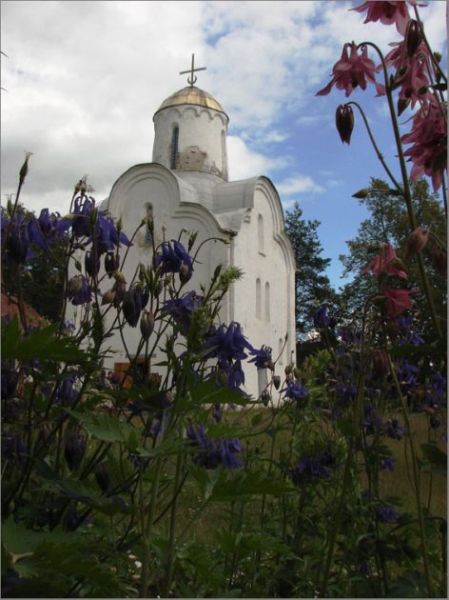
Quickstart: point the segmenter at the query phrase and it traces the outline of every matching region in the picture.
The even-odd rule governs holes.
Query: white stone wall
[[[179,193],[171,175],[164,175],[158,167],[142,165],[131,174],[125,177],[113,191],[109,203],[109,211],[112,216],[123,221],[123,230],[130,238],[138,224],[145,216],[151,202],[154,222],[155,244],[176,239],[184,228],[185,232],[180,241],[186,246],[190,232],[199,232],[195,246],[209,237],[228,238],[219,228],[210,213],[199,205],[179,206]],[[192,278],[182,290],[186,291],[195,290],[200,294],[200,283],[206,285],[210,280],[217,264],[228,264],[229,246],[218,242],[209,242],[203,246],[198,255],[198,260],[195,264]],[[152,256],[152,247],[145,239],[145,226],[137,235],[128,255],[123,272],[129,285],[132,281],[138,263],[151,264]],[[131,355],[135,354],[140,337],[140,329],[138,325],[135,329],[126,324],[124,333],[125,341]],[[114,362],[127,361],[126,356],[122,352],[106,362],[106,369],[112,369]],[[115,334],[110,340],[111,347],[119,348],[123,346],[119,334]],[[162,357],[160,352],[156,352],[155,362],[161,361]],[[225,304],[224,313],[228,310]]]
[[[228,119],[225,114],[205,107],[186,105],[166,108],[155,114],[154,119],[155,134],[153,150],[153,161],[171,169],[171,150],[174,126],[179,127],[178,150],[176,170],[202,172],[215,174],[227,181],[228,174],[226,142]]]
[[[235,284],[234,294],[234,319],[241,323],[245,335],[253,346],[258,348],[264,345],[271,346],[274,359],[278,358],[281,348],[284,348],[276,365],[276,373],[282,376],[285,366],[294,359],[295,345],[294,292],[294,268],[285,237],[279,230],[281,226],[279,211],[266,189],[257,186],[254,198],[254,208],[249,211],[234,244],[235,264],[244,271],[244,278]],[[245,368],[246,388],[251,393],[256,396],[259,391],[259,376],[253,364]],[[263,247],[260,240],[261,223],[263,227]],[[267,284],[269,288],[269,298],[265,297]],[[259,284],[261,298],[257,298]],[[284,346],[286,333],[288,337]]]

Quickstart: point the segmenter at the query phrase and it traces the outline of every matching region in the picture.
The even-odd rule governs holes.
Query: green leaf
[[[68,413],[76,419],[82,422],[87,432],[98,439],[109,442],[119,442],[124,444],[133,449],[137,446],[136,432],[134,428],[131,424],[119,421],[117,418],[109,415],[86,413],[66,409]]]
[[[7,359],[9,357],[14,357],[15,352],[19,339],[20,335],[20,331],[19,324],[17,316],[15,316],[10,323],[6,326],[2,328],[1,342],[2,346],[2,355],[3,359]]]
[[[431,464],[434,467],[438,470],[445,473],[447,470],[447,454],[440,449],[434,444],[430,443],[421,444],[421,449],[424,456]]]
[[[227,387],[217,387],[216,379],[207,379],[209,380],[202,381],[194,385],[190,392],[193,404],[208,404],[225,403],[241,405],[247,405],[249,401],[248,397],[237,391]]]
[[[59,361],[67,363],[84,363],[88,361],[90,357],[87,353],[81,350],[75,345],[71,339],[58,337],[57,332],[57,327],[54,325],[41,329],[36,330],[26,337],[21,336],[19,330],[16,317],[5,329],[2,336],[2,355],[3,359],[25,360],[31,360],[38,357],[40,361]]]

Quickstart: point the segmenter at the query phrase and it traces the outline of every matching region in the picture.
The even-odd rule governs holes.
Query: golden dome
[[[223,109],[219,102],[208,93],[194,86],[188,86],[176,92],[163,101],[161,105],[155,114],[164,109],[170,107],[184,104],[201,106],[224,113]]]

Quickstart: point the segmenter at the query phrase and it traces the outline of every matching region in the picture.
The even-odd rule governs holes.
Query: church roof
[[[185,104],[205,107],[211,109],[224,113],[225,112],[219,102],[212,96],[209,93],[194,86],[187,86],[179,90],[164,100],[155,114],[161,110],[170,107]]]

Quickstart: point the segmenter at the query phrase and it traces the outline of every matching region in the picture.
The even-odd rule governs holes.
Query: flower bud
[[[384,377],[388,372],[389,368],[388,359],[385,350],[374,350],[372,360],[373,372],[373,376],[380,379]]]
[[[274,386],[276,390],[278,390],[280,386],[281,382],[281,377],[278,375],[274,375],[272,379],[273,383]]]
[[[148,340],[154,328],[154,324],[155,320],[153,313],[145,310],[142,314],[140,321],[140,329],[144,340]]]
[[[110,486],[110,478],[108,469],[106,463],[100,463],[95,470],[95,477],[98,484],[101,490],[105,493],[109,490]]]
[[[65,446],[64,453],[65,458],[68,466],[71,471],[76,470],[81,463],[84,454],[86,449],[86,444],[85,439],[76,434],[72,434],[68,439]]]
[[[98,273],[100,269],[100,260],[98,256],[95,257],[91,251],[87,251],[85,254],[85,270],[91,277],[95,277]]]
[[[180,268],[179,271],[179,275],[180,279],[183,284],[187,283],[191,278],[192,276],[192,270],[184,263],[182,263]]]
[[[26,152],[26,155],[25,160],[20,170],[19,175],[19,185],[22,185],[25,179],[28,172],[28,163],[30,156],[34,153],[30,152]]]
[[[420,25],[415,19],[410,19],[408,23],[405,39],[405,43],[408,57],[412,57],[416,51],[422,40],[422,34]]]
[[[351,106],[347,105],[339,105],[336,111],[336,124],[337,130],[343,143],[349,144],[352,132],[354,125],[354,115]]]
[[[370,190],[369,188],[362,188],[351,196],[357,199],[362,199],[366,198],[369,194]]]
[[[77,294],[81,291],[83,284],[83,280],[82,276],[78,275],[76,275],[69,280],[67,286],[67,295],[69,296],[73,296]]]
[[[410,259],[411,257],[420,252],[421,252],[426,245],[428,241],[429,235],[429,230],[425,229],[421,227],[417,227],[409,236],[407,240],[406,247],[406,260]]]
[[[104,293],[102,299],[102,305],[114,303],[116,298],[116,292],[112,289],[110,289]]]
[[[105,256],[104,262],[104,266],[105,270],[109,277],[111,277],[114,272],[118,270],[119,266],[119,260],[118,256],[116,256],[115,252],[108,252]]]

